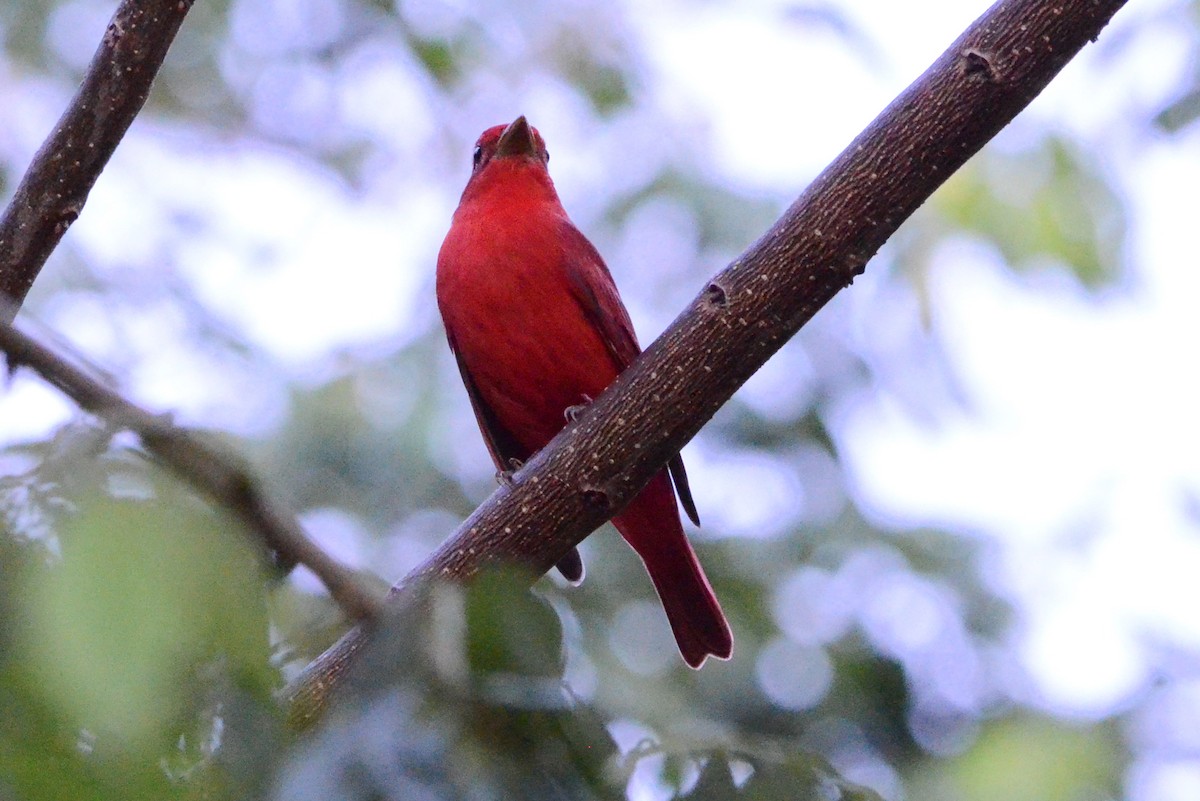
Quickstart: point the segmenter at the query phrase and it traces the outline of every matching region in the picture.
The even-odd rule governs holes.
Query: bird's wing
[[[668,463],[669,471],[682,505],[692,523],[698,527],[700,522],[697,510],[691,492],[681,454],[677,453]]]
[[[452,334],[447,330],[447,336],[486,446],[498,470],[503,474],[511,471],[517,466],[513,462],[522,463],[532,454],[518,444],[517,440],[499,421],[493,411],[484,401],[457,347]],[[570,552],[556,563],[556,567],[566,580],[574,585],[582,582],[585,570],[577,548],[572,548]]]
[[[614,281],[604,261],[592,244],[572,224],[566,222],[566,235],[571,245],[564,252],[586,254],[578,263],[566,264],[566,271],[573,296],[589,321],[600,334],[619,372],[624,371],[641,352],[632,323],[620,298]],[[699,518],[690,489],[681,455],[676,454],[667,464],[680,501],[690,520],[699,527]]]
[[[459,351],[452,335],[447,330],[447,336],[480,429],[489,452],[499,471],[504,472],[513,470],[513,460],[524,462],[531,454],[519,445],[516,439],[499,421],[493,410],[485,403],[466,364]]]

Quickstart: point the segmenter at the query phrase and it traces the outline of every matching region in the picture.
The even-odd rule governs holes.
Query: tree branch
[[[1094,40],[1124,0],[1001,0],[985,13],[834,160],[771,229],[711,281],[683,313],[607,391],[471,515],[445,543],[391,591],[389,608],[404,601],[412,587],[430,578],[465,579],[494,564],[518,562],[541,573],[626,504],[768,358],[841,289],[862,273],[868,260],[931,193],[1021,111],[1089,40]],[[309,666],[285,693],[293,723],[301,727],[316,719],[368,640],[363,630],[355,628]]]
[[[229,453],[219,450],[187,430],[173,425],[167,417],[146,411],[95,379],[74,364],[6,322],[0,321],[0,350],[7,355],[10,372],[25,364],[75,401],[82,408],[118,426],[136,432],[146,449],[192,486],[234,513],[249,530],[256,533],[277,561],[288,565],[303,564],[316,574],[345,613],[354,620],[371,621],[378,616],[380,601],[361,584],[353,573],[309,540],[292,514],[271,500],[246,468]],[[6,312],[5,304],[0,304],[0,312]]]
[[[148,96],[152,82],[193,0],[122,0],[71,103],[34,158],[0,221],[0,295],[12,302],[0,309],[0,321],[11,321],[51,252],[82,210],[90,190]]]

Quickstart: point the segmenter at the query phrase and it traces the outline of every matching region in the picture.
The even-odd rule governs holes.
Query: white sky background
[[[1107,714],[1151,681],[1152,647],[1200,653],[1200,539],[1185,497],[1200,498],[1200,384],[1194,376],[1200,329],[1200,273],[1194,240],[1200,181],[1200,129],[1169,138],[1142,139],[1123,109],[1158,107],[1189,67],[1182,36],[1156,19],[1168,0],[1133,2],[1025,113],[1100,146],[1132,209],[1129,287],[1091,298],[1051,274],[1019,282],[983,248],[951,244],[940,250],[933,273],[934,325],[968,394],[969,408],[944,410],[937,425],[912,420],[901,404],[881,393],[839,413],[842,442],[860,496],[878,520],[904,525],[929,523],[976,531],[1001,543],[1003,569],[994,581],[1025,610],[1020,650],[1043,704],[1059,712],[1087,716]],[[213,152],[140,120],[101,180],[70,236],[102,264],[128,259],[131,245],[156,252],[156,215],[180,203],[217,222],[219,237],[186,243],[182,265],[202,296],[285,365],[304,365],[348,345],[404,337],[402,322],[430,310],[428,274],[390,268],[400,262],[431,265],[461,186],[430,186],[420,173],[398,176],[391,190],[351,199],[332,177],[311,173],[276,153],[254,150]],[[927,0],[914,4],[855,1],[838,4],[880,50],[878,64],[853,57],[835,35],[778,24],[782,0],[736,4],[630,3],[627,11],[662,86],[655,91],[689,120],[700,111],[713,147],[714,168],[743,185],[794,194],[986,7],[986,2]],[[200,386],[176,365],[177,351],[149,351],[131,376],[133,394],[155,408],[181,410],[183,416],[250,431],[270,416],[270,397],[237,416],[238,388]],[[60,90],[37,94],[0,76],[0,104],[14,112],[0,128],[0,149],[32,154],[66,101]],[[9,441],[48,431],[71,414],[68,403],[24,374],[0,398],[0,440]],[[568,149],[588,142],[550,95],[530,98],[531,108],[498,110],[498,120],[526,111],[544,131],[563,128],[555,154],[556,179],[568,204],[588,170]],[[430,130],[402,64],[363,84],[358,98],[364,125],[392,131],[391,122],[371,116],[387,96],[390,119],[410,118],[414,137]],[[121,334],[86,309],[68,305],[44,320],[101,361],[120,348]],[[1133,797],[1171,801],[1200,786],[1200,767],[1185,761],[1135,770]],[[862,333],[857,349],[886,351],[885,328],[873,322],[871,270],[848,293]],[[1105,39],[1152,28],[1111,63],[1099,59]],[[263,246],[275,249],[268,268],[250,269],[248,254]],[[993,145],[1008,148],[1023,141],[1020,120]],[[318,280],[333,261],[347,277],[335,283]],[[762,75],[786,76],[786,86],[760,90]],[[1199,690],[1190,696],[1190,721],[1200,721]],[[147,175],[156,175],[160,196],[144,196]],[[457,132],[468,143],[477,130]]]

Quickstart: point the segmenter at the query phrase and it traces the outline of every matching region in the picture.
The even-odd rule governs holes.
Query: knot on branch
[[[59,212],[58,219],[55,223],[54,233],[60,237],[79,217],[82,210],[82,204],[78,202],[72,202],[66,206]]]
[[[581,487],[581,493],[586,504],[594,508],[604,511],[608,511],[611,507],[611,499],[609,493],[604,489],[594,486],[588,486]]]
[[[3,360],[5,378],[8,382],[12,382],[18,371],[24,364],[18,355],[6,351],[0,356]]]
[[[713,281],[706,286],[703,293],[703,297],[704,301],[709,307],[722,310],[728,308],[729,302],[726,290],[720,283]]]
[[[998,75],[991,55],[975,48],[966,48],[959,57],[959,70],[963,76],[978,81],[994,83],[998,82]]]
[[[123,21],[114,17],[110,22],[103,37],[102,46],[112,49],[115,49],[125,33]]]
[[[857,276],[862,275],[865,271],[868,258],[858,253],[851,253],[846,256],[844,263],[845,274],[847,279],[846,284],[847,286],[851,285]]]

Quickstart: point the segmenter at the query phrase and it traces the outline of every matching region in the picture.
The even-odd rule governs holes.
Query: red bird
[[[488,128],[475,144],[473,170],[438,256],[436,285],[438,302],[448,338],[489,451],[499,470],[507,471],[545,446],[565,426],[567,411],[598,396],[641,352],[633,328],[609,271],[595,248],[571,222],[560,202],[547,169],[549,156],[540,134],[520,116],[511,125]],[[682,529],[671,478],[692,521],[698,521],[681,458],[677,455],[612,522],[644,563],[665,610],[684,660],[695,669],[710,655],[724,659],[732,654],[732,635],[718,601]],[[582,579],[582,563],[574,551],[557,565],[570,581]]]

